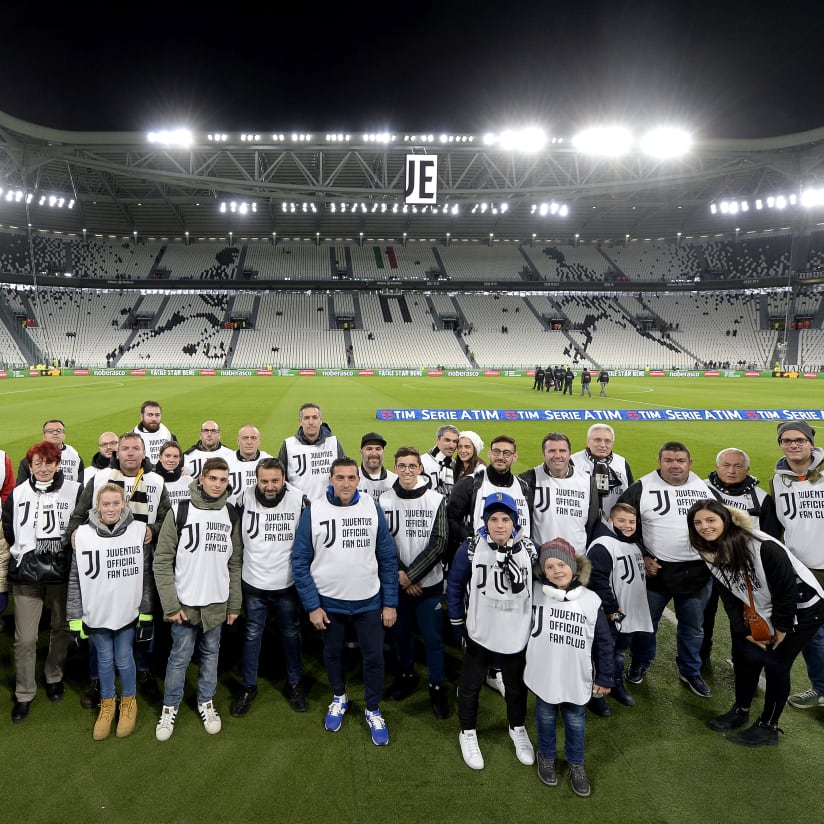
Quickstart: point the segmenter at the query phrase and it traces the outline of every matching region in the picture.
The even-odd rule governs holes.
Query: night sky
[[[616,121],[641,127],[660,122],[686,126],[698,137],[768,137],[824,126],[824,95],[819,64],[824,16],[820,2],[650,2],[492,3],[482,0],[439,4],[355,3],[325,13],[317,3],[305,12],[282,11],[288,4],[271,4],[268,11],[232,4],[182,11],[142,4],[118,4],[93,12],[76,4],[31,4],[4,8],[0,68],[0,111],[52,128],[86,131],[142,131],[184,124],[196,130],[352,131],[400,130],[480,132],[529,123],[567,135],[593,122]]]

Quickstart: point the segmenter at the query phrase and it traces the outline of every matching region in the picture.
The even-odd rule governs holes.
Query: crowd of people
[[[197,659],[197,710],[207,734],[219,733],[223,724],[215,703],[222,626],[242,622],[242,680],[228,710],[236,719],[248,715],[258,694],[258,669],[268,618],[275,617],[285,668],[284,696],[296,713],[311,709],[303,675],[303,634],[310,626],[320,634],[331,698],[323,718],[326,731],[339,732],[351,707],[346,682],[346,649],[357,646],[362,662],[366,727],[375,746],[391,740],[381,701],[404,701],[421,687],[415,659],[416,634],[422,639],[431,712],[439,721],[451,717],[443,650],[450,636],[461,656],[456,698],[460,753],[469,769],[485,768],[478,732],[479,696],[485,684],[502,694],[515,757],[548,786],[557,786],[561,760],[555,743],[558,716],[563,720],[566,772],[573,793],[588,797],[592,788],[583,763],[586,711],[608,718],[615,705],[634,706],[631,686],[644,682],[658,654],[657,631],[665,607],[672,602],[677,620],[675,659],[681,683],[700,699],[713,697],[701,671],[709,657],[719,603],[729,616],[736,702],[708,725],[742,747],[777,745],[785,703],[804,709],[824,706],[824,578],[824,450],[814,445],[815,430],[803,420],[778,425],[776,473],[765,488],[750,473],[749,456],[736,446],[722,449],[706,478],[698,477],[686,444],[667,440],[658,451],[657,468],[635,480],[628,461],[614,451],[615,432],[604,422],[589,427],[584,448],[574,452],[568,435],[551,431],[542,440],[540,461],[519,475],[512,472],[520,453],[511,434],[494,436],[487,450],[478,433],[446,424],[436,430],[434,445],[396,447],[390,469],[384,437],[376,431],[362,435],[358,459],[346,451],[314,402],[300,406],[296,434],[284,438],[277,456],[263,451],[258,427],[248,424],[238,430],[236,449],[223,443],[219,423],[203,421],[197,442],[185,449],[164,422],[160,402],[143,403],[138,424],[126,433],[102,432],[89,465],[67,441],[64,422],[50,419],[15,471],[10,456],[0,453],[3,540],[0,544],[0,612],[14,601],[15,724],[25,723],[37,693],[36,662],[39,627],[44,607],[50,614],[49,642],[42,675],[48,700],[64,700],[63,668],[72,643],[87,651],[89,679],[80,704],[98,711],[92,738],[127,737],[137,729],[138,701],[161,705],[154,736],[161,742],[171,739],[183,700],[188,669]],[[799,654],[805,659],[811,688],[790,696],[790,670]],[[528,693],[535,694],[537,752],[526,727]],[[763,710],[751,719],[759,676],[766,680]],[[385,686],[386,641],[394,651],[394,681]]]

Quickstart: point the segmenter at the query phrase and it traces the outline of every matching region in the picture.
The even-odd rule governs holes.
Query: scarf
[[[145,469],[141,466],[134,480],[131,492],[126,491],[126,502],[133,515],[135,520],[148,523],[150,512],[150,507],[148,497],[145,486],[142,482]],[[109,482],[122,487],[126,490],[126,478],[119,469],[116,468],[111,471],[108,481]]]

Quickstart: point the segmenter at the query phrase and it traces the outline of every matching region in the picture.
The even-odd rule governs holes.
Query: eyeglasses
[[[399,472],[415,472],[419,470],[420,466],[419,464],[396,464],[395,468]]]
[[[43,429],[44,434],[53,435],[65,434],[65,429]]]
[[[781,438],[778,442],[781,447],[802,446],[810,441],[806,438],[799,438],[793,439]]]
[[[495,448],[490,449],[490,454],[494,457],[500,457],[509,458],[514,456],[515,452],[511,450],[503,450]]]
[[[118,441],[116,440],[112,440],[114,441],[99,442],[98,446],[101,448],[117,446],[118,445]]]
[[[219,429],[209,428],[202,428],[200,433],[211,434],[217,434],[221,431]]]

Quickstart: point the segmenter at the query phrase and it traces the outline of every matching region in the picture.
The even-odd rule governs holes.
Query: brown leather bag
[[[754,641],[761,643],[769,643],[772,639],[772,633],[768,624],[764,618],[755,611],[751,584],[749,575],[745,572],[746,581],[749,600],[749,604],[743,605],[743,616],[745,624],[748,628],[748,633]]]

